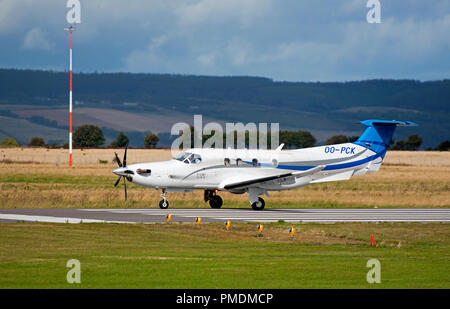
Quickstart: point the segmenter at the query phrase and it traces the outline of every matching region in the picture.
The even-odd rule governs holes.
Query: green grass
[[[0,207],[5,208],[23,207],[28,208],[65,208],[69,207],[84,208],[142,208],[157,207],[160,199],[159,193],[153,189],[146,188],[127,182],[129,200],[125,203],[123,199],[123,187],[122,183],[114,189],[115,176],[73,175],[61,173],[41,174],[31,171],[28,173],[6,173],[0,174]],[[376,192],[396,192],[400,194],[407,192],[419,193],[424,199],[426,194],[432,194],[436,196],[447,191],[448,187],[445,181],[429,183],[417,183],[403,182],[399,183],[383,182],[369,182],[361,178],[356,181],[350,181],[316,184],[298,189],[288,193],[304,196],[316,191],[327,192],[366,192],[370,194],[379,194]],[[271,198],[267,199],[267,207],[274,208],[307,208],[311,207],[330,208],[373,208],[373,203],[365,203],[354,200],[349,202],[344,198],[338,201],[332,201],[318,198],[313,200],[303,200],[293,197],[291,200],[278,200]],[[201,195],[194,196],[190,193],[169,193],[169,199],[171,207],[182,208],[209,208],[208,204],[203,202]],[[249,204],[246,198],[235,200],[224,197],[224,208],[248,208]],[[392,208],[405,207],[410,205],[394,205],[381,201],[376,205],[381,208]],[[423,207],[447,207],[444,205],[434,205],[432,201]]]
[[[297,230],[295,239],[291,240],[288,235],[289,224],[283,223],[267,224],[263,232],[264,237],[256,237],[256,224],[232,224],[231,231],[225,231],[223,224],[165,224],[137,225],[99,224],[54,224],[18,223],[0,225],[0,288],[450,288],[450,224],[421,224],[407,223],[385,224],[295,224]],[[381,284],[367,284],[366,279],[366,261],[375,257],[381,261]],[[66,262],[73,258],[81,261],[81,285],[71,285],[66,282]],[[370,247],[370,233],[375,235],[376,247]]]
[[[394,191],[398,192],[411,191],[429,192],[436,193],[449,190],[449,186],[445,179],[440,181],[426,181],[418,182],[414,180],[400,182],[394,179],[389,182],[379,182],[369,181],[363,178],[358,178],[358,181],[344,181],[338,182],[320,183],[308,186],[302,188],[302,191],[346,190],[357,191]],[[78,188],[94,185],[99,188],[111,188],[117,177],[111,173],[111,176],[98,176],[90,175],[88,176],[52,174],[36,174],[31,171],[26,174],[15,173],[17,174],[0,174],[0,184],[19,184],[23,183],[30,184],[39,184],[41,188],[47,188],[43,185],[59,184],[61,189],[65,188],[69,189]],[[129,183],[127,184],[132,188],[142,188],[142,187]]]

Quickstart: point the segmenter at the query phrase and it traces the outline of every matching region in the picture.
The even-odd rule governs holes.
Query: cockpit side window
[[[187,152],[185,152],[174,158],[176,160],[182,161],[183,163],[190,164],[196,164],[200,163],[202,159],[200,155]]]
[[[201,160],[201,156],[197,154],[193,154],[192,156],[191,154],[190,160],[192,164],[196,164],[200,163],[202,159]]]

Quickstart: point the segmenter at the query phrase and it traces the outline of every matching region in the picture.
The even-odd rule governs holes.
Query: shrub
[[[92,125],[83,125],[78,127],[77,127],[73,135],[74,146],[87,147],[97,147],[105,143],[104,135],[102,131],[98,126]]]
[[[5,138],[0,144],[0,146],[9,147],[18,147],[21,145],[13,138]]]
[[[144,137],[144,144],[146,148],[155,148],[160,139],[159,138],[157,135],[153,134],[149,134]]]
[[[30,141],[28,145],[28,146],[35,147],[41,147],[45,146],[45,142],[43,138],[37,137],[33,137]]]

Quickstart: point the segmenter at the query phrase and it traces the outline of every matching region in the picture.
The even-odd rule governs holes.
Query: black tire
[[[221,208],[222,204],[223,206],[223,201],[221,197],[217,195],[213,195],[209,201],[209,203],[210,207],[216,209]]]
[[[163,199],[163,201],[162,199],[159,203],[159,207],[162,209],[167,209],[169,207],[169,203],[168,201]]]
[[[259,211],[263,210],[265,206],[265,202],[263,198],[259,197],[258,196],[258,201],[253,203],[252,205],[252,209],[255,210]]]

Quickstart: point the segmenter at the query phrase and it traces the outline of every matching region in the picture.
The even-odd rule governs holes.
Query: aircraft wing
[[[226,184],[223,189],[229,190],[240,189],[245,188],[259,184],[261,184],[276,180],[291,178],[297,178],[302,177],[313,174],[320,171],[325,168],[325,165],[322,165],[309,169],[305,171],[293,172],[277,175],[256,178],[244,181]]]

